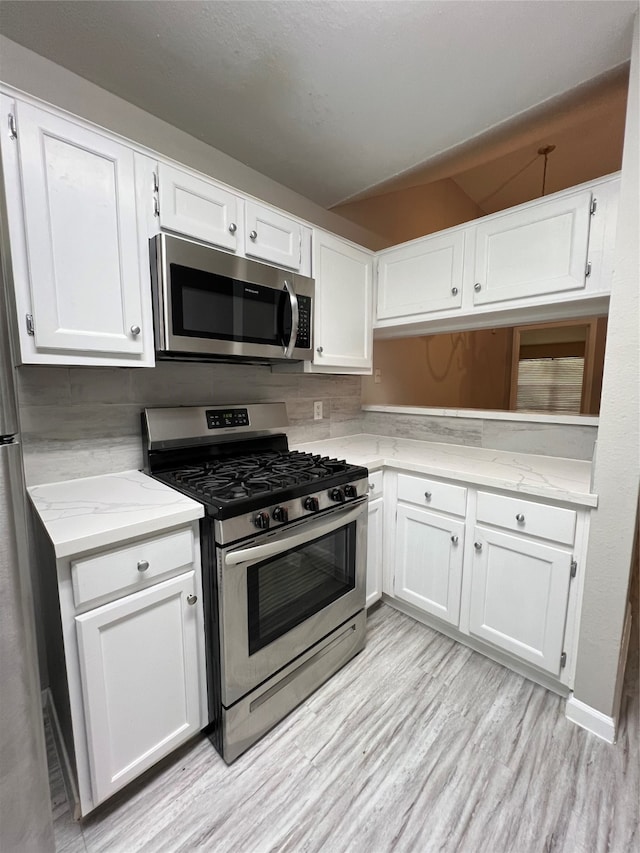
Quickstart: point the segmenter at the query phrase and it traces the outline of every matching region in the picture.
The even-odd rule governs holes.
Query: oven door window
[[[348,525],[302,546],[248,567],[247,572],[249,655],[253,654],[278,638],[355,587],[355,550],[356,522]]]
[[[290,301],[283,290],[244,282],[225,276],[193,269],[171,263],[171,290],[173,329],[173,335],[280,346],[288,342],[291,332],[292,318]]]

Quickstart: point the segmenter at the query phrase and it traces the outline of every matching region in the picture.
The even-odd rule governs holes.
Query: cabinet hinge
[[[34,329],[33,316],[30,314],[26,314],[26,324],[27,334],[33,337],[35,333]]]
[[[16,120],[14,115],[10,113],[8,116],[9,138],[13,140],[17,139],[17,131]]]
[[[585,273],[585,277],[589,277],[591,274],[592,269],[592,265],[590,261],[588,261],[586,265]]]
[[[590,215],[595,215],[597,208],[597,198],[594,197],[591,202],[590,209]]]
[[[153,171],[153,176],[154,214],[155,217],[159,217],[160,213],[159,204],[159,180],[157,172]]]
[[[156,193],[159,191],[159,181],[157,172],[153,171],[153,192]]]
[[[577,561],[574,559],[572,559],[570,565],[570,575],[571,579],[576,577],[577,569]]]
[[[299,261],[298,266],[300,267],[302,264],[302,233],[300,233],[299,236]]]
[[[154,197],[154,216],[157,217],[160,215],[159,202],[157,197]]]
[[[566,652],[561,653],[560,664],[560,668],[564,668],[566,665],[567,660],[567,656]]]

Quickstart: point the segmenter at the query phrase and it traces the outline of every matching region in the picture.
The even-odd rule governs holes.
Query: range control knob
[[[345,501],[345,492],[340,488],[334,488],[329,491],[329,495],[330,499],[336,502],[340,502],[341,503]]]
[[[307,497],[304,501],[303,505],[306,510],[313,512],[319,512],[319,502],[317,497]]]
[[[275,521],[285,523],[288,521],[288,511],[286,507],[278,506],[273,509],[272,516]]]
[[[253,521],[256,527],[263,529],[268,529],[270,524],[270,518],[267,512],[258,512],[254,517]]]
[[[346,498],[357,498],[357,489],[353,484],[349,484],[344,486],[344,494]]]

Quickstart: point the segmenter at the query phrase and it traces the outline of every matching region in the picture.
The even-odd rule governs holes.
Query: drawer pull
[[[457,535],[452,535],[451,537],[451,541],[454,546],[458,544],[459,539]]]
[[[149,562],[145,560],[140,560],[137,564],[137,568],[139,572],[145,572],[149,567]]]
[[[368,490],[370,491],[374,491],[375,487],[373,483],[369,483],[368,486]]]
[[[428,491],[427,490],[424,494],[425,499],[428,501],[430,501],[432,497],[432,492]]]
[[[193,594],[189,594],[187,597],[187,602],[188,604],[194,606],[197,601],[197,596]]]
[[[479,552],[482,550],[482,543],[479,542],[475,542],[474,545],[475,550]]]
[[[235,223],[231,222],[228,227],[228,230],[231,235],[235,234],[237,230],[237,226]]]
[[[256,230],[252,230],[249,235],[249,236],[252,241],[256,241],[258,235]]]
[[[516,516],[516,521],[520,524],[524,524],[525,520],[525,518],[524,514],[520,513],[519,512]]]

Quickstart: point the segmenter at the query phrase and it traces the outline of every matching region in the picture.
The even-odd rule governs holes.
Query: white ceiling
[[[0,31],[8,37],[210,144],[327,208],[365,191],[423,163],[509,119],[602,74],[628,60],[636,0],[366,0],[359,2],[256,0],[110,2],[52,2],[3,0],[0,6]]]

